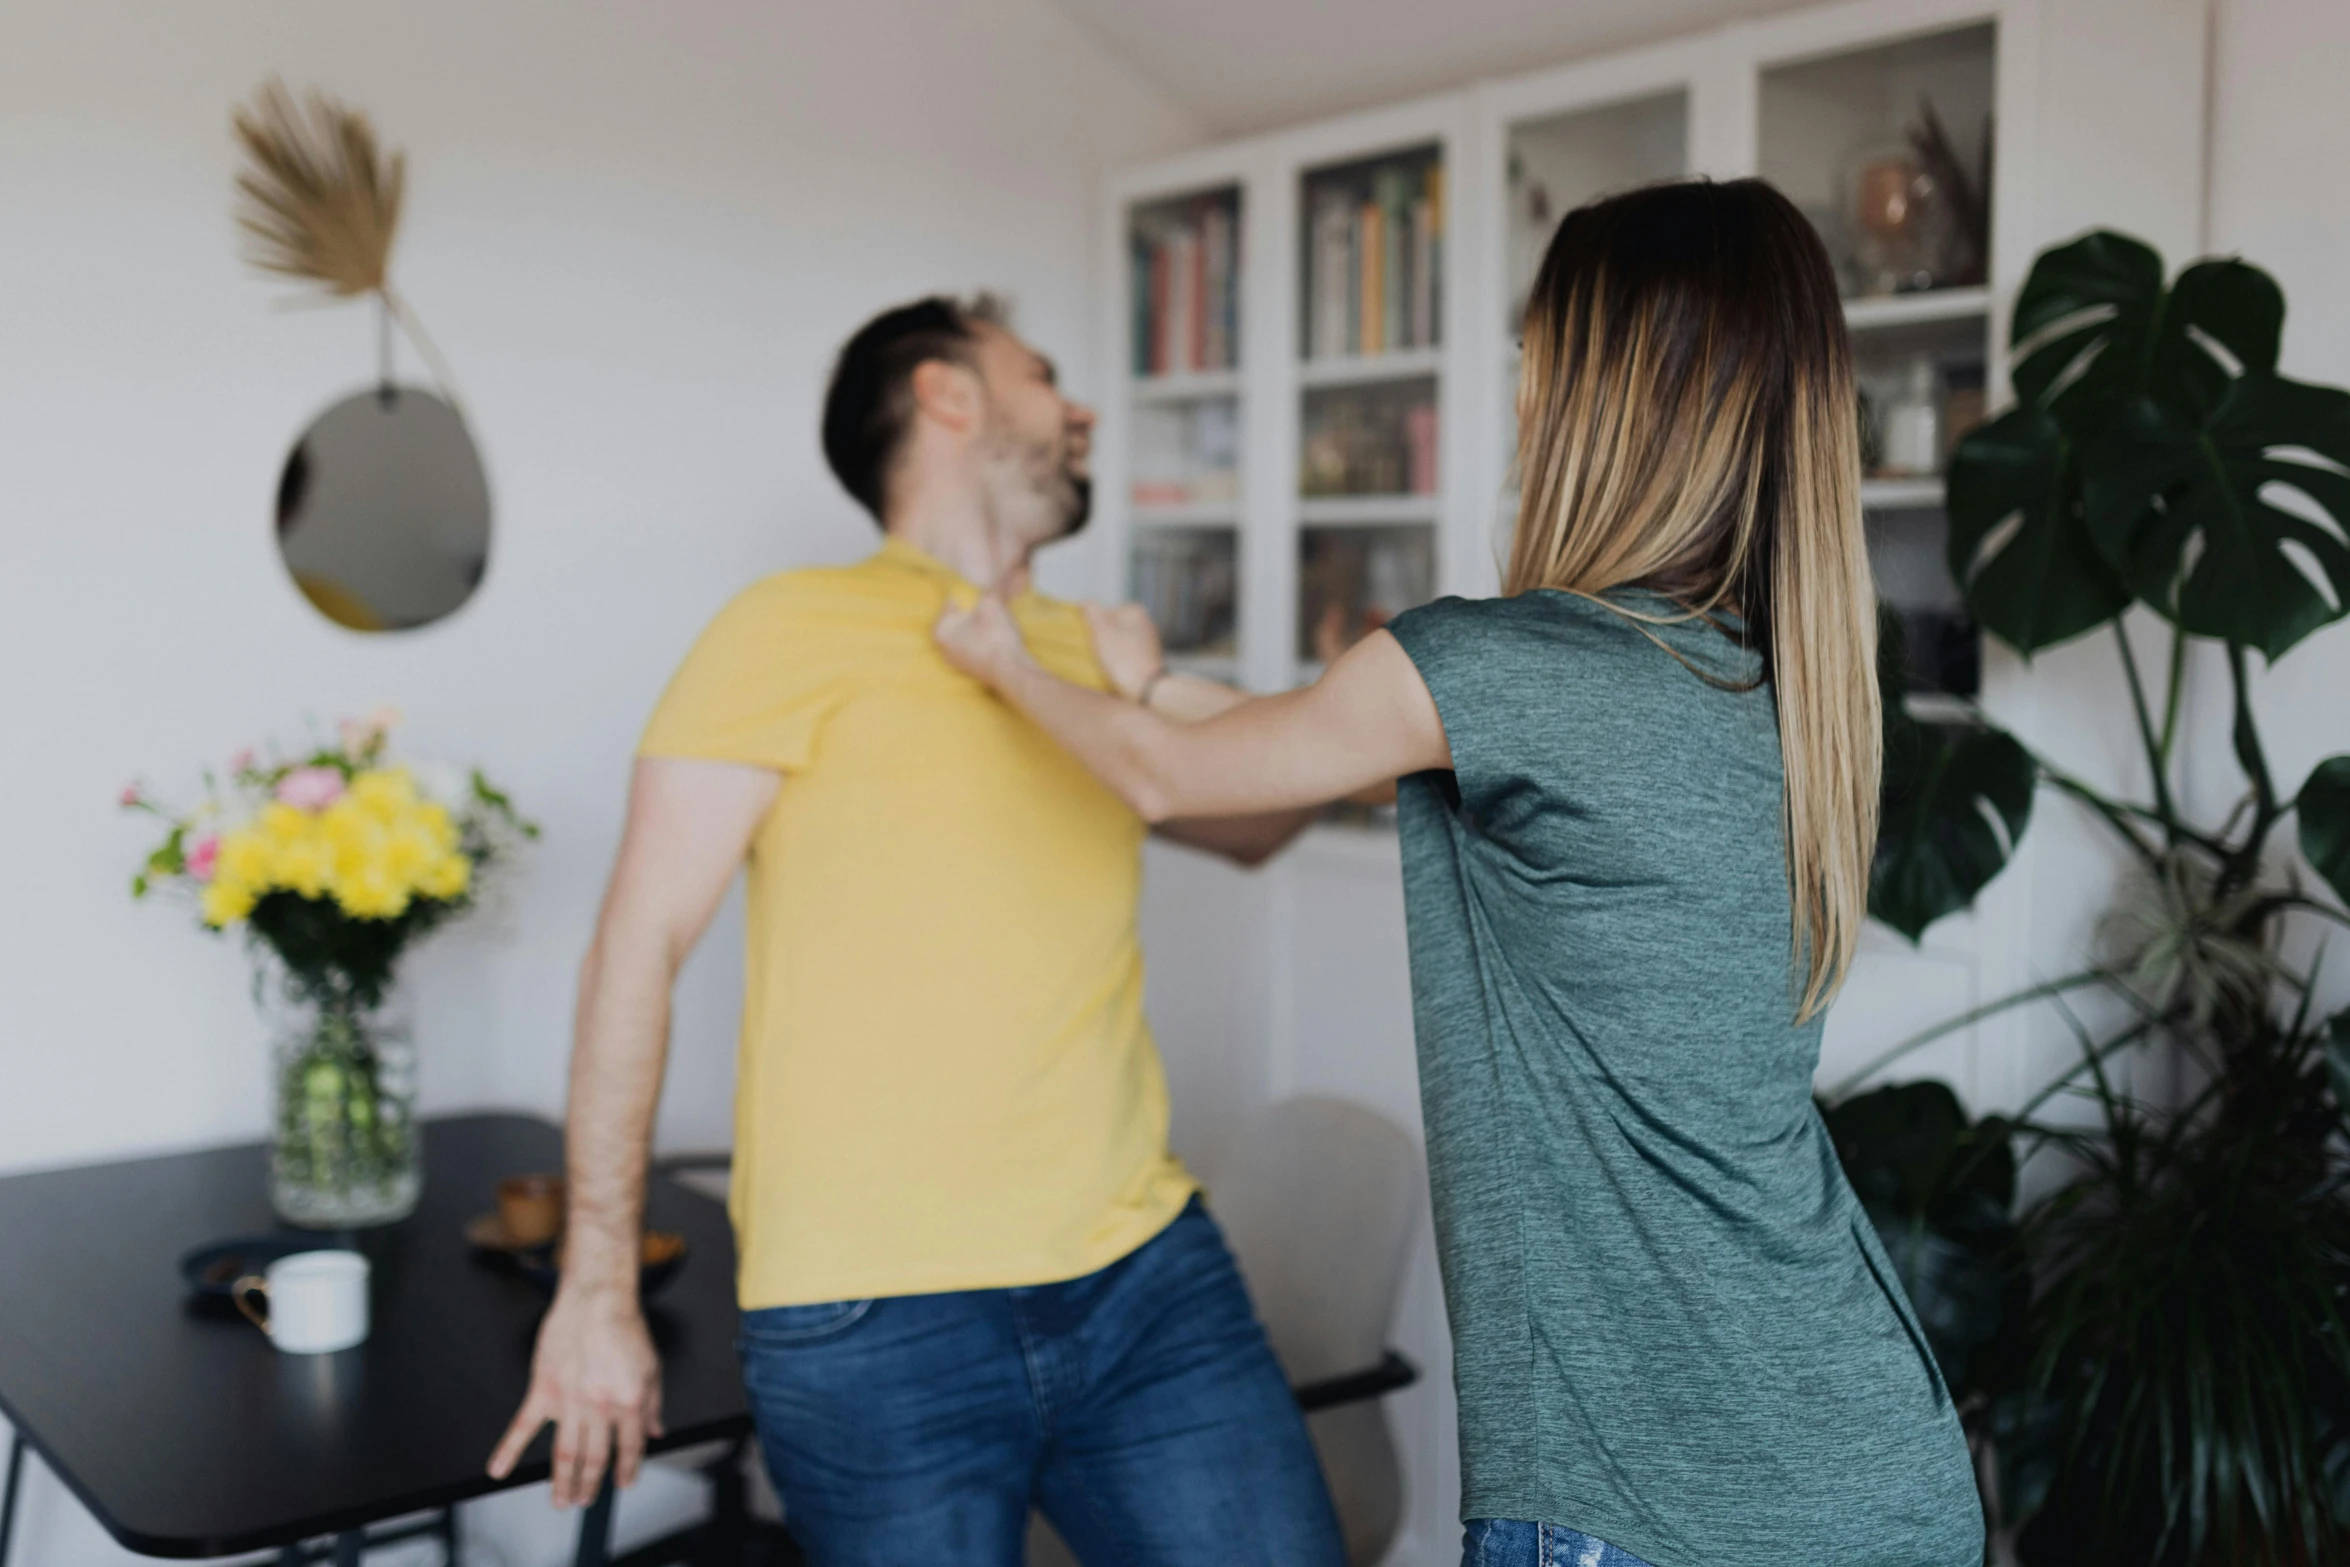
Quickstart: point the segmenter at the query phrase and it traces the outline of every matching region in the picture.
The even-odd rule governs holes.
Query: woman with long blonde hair
[[[1847,971],[1864,919],[1880,760],[1872,590],[1861,527],[1852,360],[1831,264],[1803,217],[1764,182],[1651,186],[1570,213],[1549,248],[1524,318],[1518,462],[1523,493],[1501,599],[1430,603],[1360,642],[1314,685],[1183,726],[1153,712],[1154,677],[1121,698],[1060,681],[1030,660],[999,600],[948,611],[937,632],[948,657],[1037,723],[1151,821],[1305,806],[1396,777],[1428,1156],[1459,1391],[1466,1562],[1482,1567],[1972,1567],[1983,1559],[1981,1522],[1965,1442],[1920,1326],[1842,1173],[1810,1095],[1824,1012]]]

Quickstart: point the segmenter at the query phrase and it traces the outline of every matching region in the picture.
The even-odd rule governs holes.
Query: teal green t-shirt
[[[1422,1100],[1460,1407],[1464,1515],[1555,1523],[1604,1540],[1659,1567],[1975,1567],[1983,1558],[1982,1521],[1962,1432],[1919,1325],[1841,1169],[1811,1096],[1822,1024],[1793,1022],[1798,988],[1783,849],[1781,756],[1774,701],[1755,653],[1703,622],[1645,627],[1585,598],[1544,590],[1502,600],[1433,602],[1391,624],[1436,701],[1456,767],[1406,780],[1399,804]],[[1662,599],[1627,593],[1615,601],[1649,616],[1670,612]]]

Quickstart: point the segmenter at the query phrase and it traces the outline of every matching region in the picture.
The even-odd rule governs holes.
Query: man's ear
[[[981,412],[981,390],[977,374],[967,367],[948,360],[932,359],[917,365],[909,382],[918,414],[960,434],[977,427]]]

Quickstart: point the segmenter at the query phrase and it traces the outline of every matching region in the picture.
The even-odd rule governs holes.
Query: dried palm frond
[[[379,153],[375,132],[365,116],[314,90],[299,106],[281,82],[272,78],[249,106],[234,111],[233,125],[250,161],[237,177],[237,224],[246,237],[246,260],[260,270],[321,285],[331,295],[346,297],[384,291],[390,254],[401,212],[405,162],[401,152]]]

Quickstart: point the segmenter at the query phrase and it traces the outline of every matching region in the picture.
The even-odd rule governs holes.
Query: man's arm
[[[544,1424],[557,1425],[551,1485],[556,1506],[584,1505],[595,1497],[609,1462],[620,1486],[633,1483],[647,1439],[661,1433],[659,1365],[638,1304],[639,1252],[650,1136],[667,1054],[671,989],[679,966],[708,925],[781,785],[781,776],[767,768],[647,757],[635,765],[623,841],[579,983],[566,1132],[567,1216],[560,1284],[540,1330],[527,1397],[489,1462],[489,1473],[503,1479]]]

